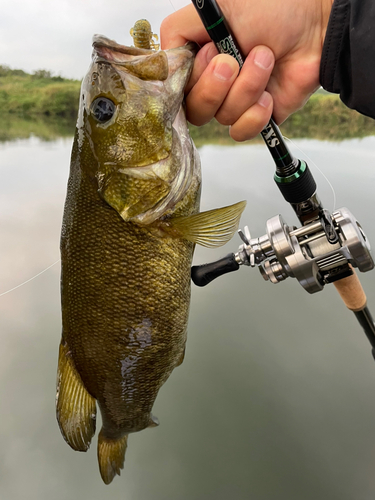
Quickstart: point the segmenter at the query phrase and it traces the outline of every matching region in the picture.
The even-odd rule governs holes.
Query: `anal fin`
[[[87,451],[90,445],[91,440],[95,432],[96,422],[96,400],[88,392],[85,387],[70,355],[68,346],[62,341],[60,345],[59,356],[57,382],[56,409],[57,418],[59,426],[64,438],[71,447],[77,451]]]

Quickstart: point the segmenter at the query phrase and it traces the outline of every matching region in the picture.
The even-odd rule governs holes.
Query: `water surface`
[[[59,287],[59,264],[31,282],[0,298],[0,396],[1,400],[0,453],[0,498],[10,500],[126,499],[131,500],[234,500],[282,500],[299,499],[366,500],[375,496],[375,366],[367,340],[352,314],[345,309],[333,287],[311,296],[293,279],[276,285],[264,282],[257,270],[246,268],[221,278],[204,289],[193,288],[187,350],[184,364],[176,370],[161,391],[154,409],[161,426],[130,436],[123,475],[107,488],[100,479],[96,457],[96,436],[88,453],[73,452],[63,440],[56,423],[54,406],[57,353],[61,330]],[[31,277],[59,259],[59,237],[72,138],[45,142],[33,138],[0,144],[0,294]],[[274,166],[264,145],[205,146],[200,149],[203,167],[202,210],[225,205],[244,199],[249,201],[241,223],[249,225],[254,237],[264,234],[266,220],[280,212],[291,225],[297,223],[291,210],[283,200],[272,180]],[[315,161],[335,186],[338,207],[347,206],[359,219],[371,242],[375,242],[374,207],[375,167],[375,137],[339,142],[299,140],[297,145]],[[236,250],[240,242],[236,236],[225,248],[215,250],[197,249],[194,262],[201,263]],[[374,272],[361,275],[370,307],[375,315]],[[312,167],[325,205],[332,210],[332,192],[321,174]]]

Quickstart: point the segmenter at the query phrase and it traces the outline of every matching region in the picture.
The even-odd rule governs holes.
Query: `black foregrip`
[[[284,178],[276,176],[275,177],[276,182],[283,196],[286,201],[293,204],[300,203],[309,199],[316,192],[317,186],[307,164],[303,162],[304,171],[300,173],[301,169],[300,167],[298,172]]]
[[[240,266],[235,259],[235,256],[232,252],[225,257],[215,262],[210,263],[197,266],[193,266],[191,269],[191,278],[195,285],[202,287],[208,284],[216,278],[224,274],[234,271],[238,270]]]

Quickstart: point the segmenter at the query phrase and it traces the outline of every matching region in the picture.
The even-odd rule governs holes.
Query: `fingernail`
[[[271,95],[268,92],[264,91],[260,98],[257,100],[258,104],[265,108],[267,108],[270,106],[272,99]]]
[[[271,50],[260,49],[256,51],[254,58],[254,63],[259,67],[263,69],[269,69],[273,62],[273,56]]]
[[[224,62],[219,62],[216,66],[214,70],[214,73],[215,77],[219,79],[219,80],[226,81],[232,78],[233,74],[233,68],[228,64]]]

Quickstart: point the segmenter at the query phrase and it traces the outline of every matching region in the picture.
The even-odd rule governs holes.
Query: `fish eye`
[[[104,123],[110,120],[114,114],[116,106],[110,99],[103,97],[99,97],[93,101],[91,107],[91,111],[94,116],[100,123]]]

